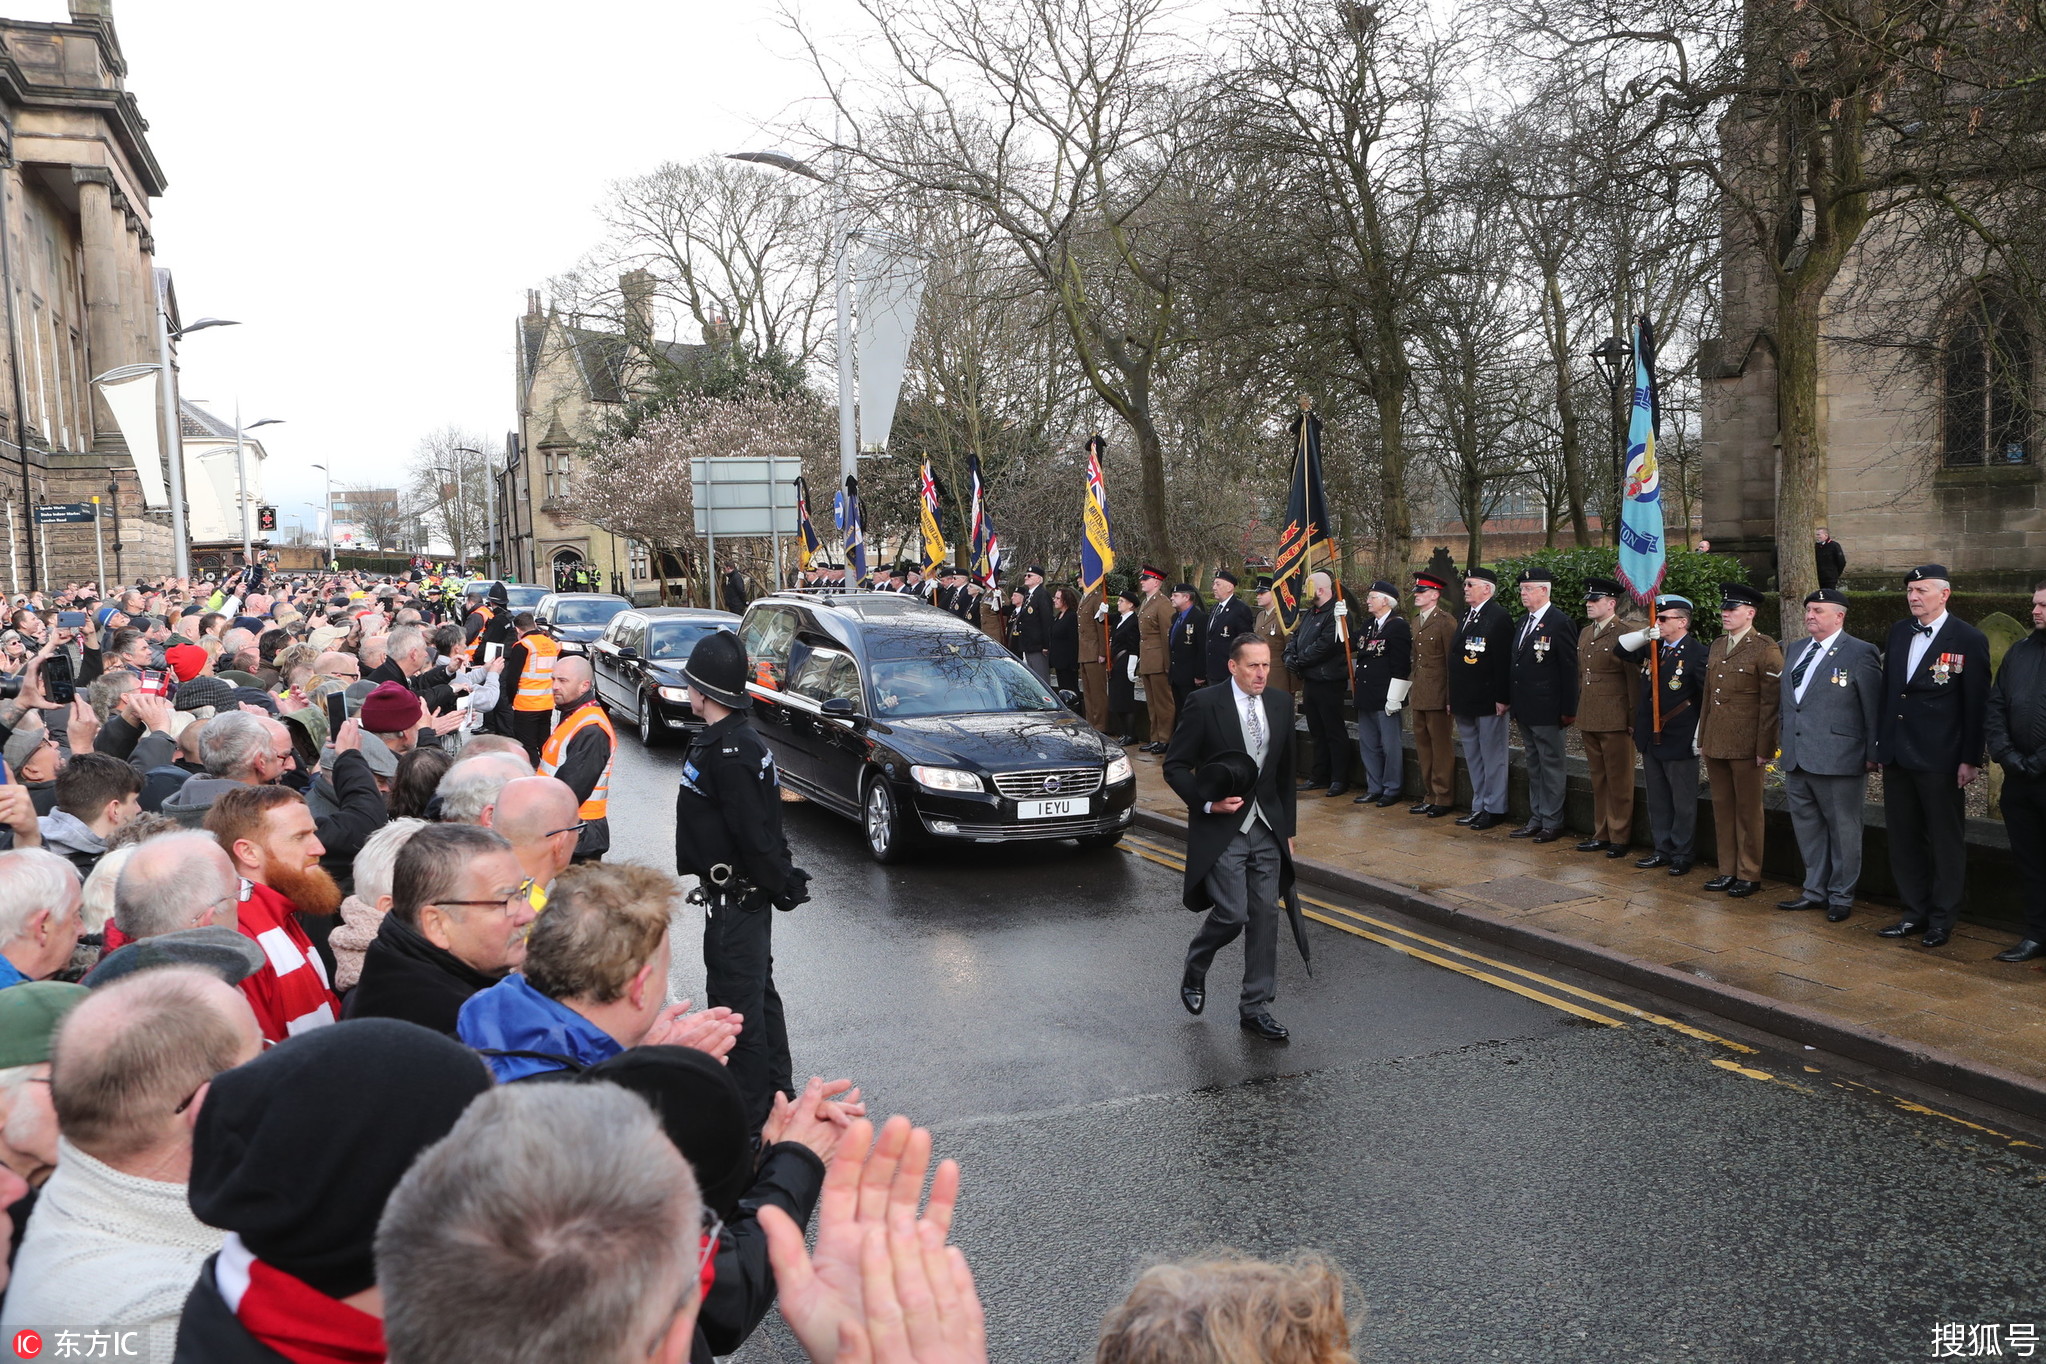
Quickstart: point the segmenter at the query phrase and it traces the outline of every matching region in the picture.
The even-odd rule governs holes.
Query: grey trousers
[[[1664,760],[1644,751],[1642,758],[1650,825],[1655,851],[1671,858],[1693,860],[1699,782],[1699,759],[1693,755]]]
[[[1531,809],[1530,825],[1545,830],[1562,829],[1567,776],[1563,730],[1561,726],[1523,724],[1519,725],[1527,760],[1529,793]]]
[[[1031,672],[1042,682],[1049,686],[1053,682],[1047,653],[1042,651],[1033,651],[1023,654],[1023,660]]]
[[[1802,890],[1805,898],[1832,906],[1845,907],[1852,905],[1862,863],[1863,817],[1867,780],[1865,774],[1821,775],[1793,770],[1784,773],[1786,801],[1805,870]]]
[[[1187,978],[1203,982],[1217,952],[1241,934],[1245,937],[1245,967],[1238,1012],[1245,1018],[1261,1012],[1276,998],[1276,959],[1280,915],[1277,904],[1281,858],[1280,846],[1271,829],[1259,820],[1247,831],[1236,834],[1203,883],[1214,904],[1188,950],[1185,967]]]
[[[1400,714],[1387,715],[1381,706],[1359,715],[1357,722],[1359,748],[1366,774],[1366,792],[1370,795],[1399,795],[1403,785],[1403,733]]]
[[[1509,717],[1492,714],[1473,719],[1457,716],[1456,722],[1462,749],[1472,788],[1471,810],[1501,816],[1507,814]]]

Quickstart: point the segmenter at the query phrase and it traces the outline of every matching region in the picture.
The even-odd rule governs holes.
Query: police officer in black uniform
[[[794,867],[783,831],[778,776],[771,753],[749,723],[745,648],[731,631],[715,631],[696,644],[684,669],[693,709],[708,723],[687,751],[676,803],[677,870],[700,878],[694,897],[706,906],[704,949],[707,1003],[743,1015],[743,1030],[726,1063],[756,1127],[768,1117],[776,1091],[792,1094],[792,1065],[782,1004],[772,978],[771,907],[787,911],[808,900],[808,873]]]

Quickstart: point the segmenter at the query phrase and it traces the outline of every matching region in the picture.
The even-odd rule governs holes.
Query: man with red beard
[[[296,915],[324,918],[336,915],[343,896],[336,881],[318,862],[324,851],[311,812],[298,792],[276,785],[241,786],[218,796],[205,818],[205,828],[219,840],[242,880],[237,914],[239,930],[265,950],[267,965],[241,983],[266,1038],[275,1041],[335,1021],[341,1011],[325,969]]]

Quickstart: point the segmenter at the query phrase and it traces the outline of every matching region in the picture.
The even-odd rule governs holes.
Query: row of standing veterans
[[[1359,744],[1368,787],[1357,803],[1395,804],[1403,787],[1400,710],[1413,710],[1422,799],[1410,812],[1433,818],[1453,812],[1452,724],[1460,737],[1474,796],[1460,824],[1483,830],[1505,818],[1507,723],[1518,723],[1527,759],[1531,818],[1510,836],[1547,844],[1563,837],[1564,727],[1580,729],[1593,789],[1595,828],[1574,848],[1618,859],[1631,851],[1635,755],[1641,756],[1652,844],[1635,865],[1682,877],[1692,869],[1701,760],[1714,802],[1718,873],[1703,888],[1741,899],[1761,889],[1765,780],[1772,761],[1780,773],[1804,868],[1802,888],[1781,910],[1824,910],[1833,923],[1849,917],[1859,876],[1867,774],[1881,768],[1892,871],[1905,914],[1881,935],[1945,945],[1956,922],[1965,887],[1964,795],[1989,750],[2006,769],[2005,810],[2013,848],[2029,880],[2027,937],[1998,960],[2022,961],[2046,955],[2046,589],[2035,600],[2035,636],[2013,651],[1992,690],[1986,637],[1945,610],[1951,584],[1941,564],[1914,568],[1905,583],[1909,617],[1893,626],[1883,651],[1844,632],[1847,596],[1827,587],[1805,600],[1805,638],[1785,649],[1754,627],[1761,594],[1741,583],[1721,584],[1721,636],[1708,649],[1691,631],[1694,604],[1679,595],[1660,596],[1648,626],[1620,620],[1621,585],[1588,578],[1583,626],[1551,604],[1552,578],[1534,569],[1517,584],[1528,613],[1516,624],[1495,598],[1497,579],[1480,567],[1466,578],[1461,619],[1441,609],[1442,580],[1417,574],[1412,620],[1401,615],[1390,583],[1373,584],[1364,621],[1354,629]],[[1322,742],[1312,784],[1343,793],[1338,740]]]

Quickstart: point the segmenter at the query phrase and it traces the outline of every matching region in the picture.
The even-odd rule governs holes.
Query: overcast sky
[[[528,0],[363,0],[344,6],[246,0],[114,0],[115,24],[169,189],[155,205],[156,264],[172,269],[184,320],[216,315],[244,325],[197,333],[183,344],[184,393],[230,418],[238,394],[246,421],[282,417],[287,424],[267,430],[266,494],[287,521],[311,521],[323,487],[314,461],[330,464],[337,485],[401,483],[418,437],[451,421],[490,435],[495,446],[515,424],[512,337],[527,290],[574,263],[600,234],[594,210],[609,181],[674,160],[745,148],[811,88],[773,0],[617,0],[577,6]],[[62,0],[5,0],[4,13],[21,19],[63,18]],[[805,0],[804,15],[825,26],[850,22],[847,0]]]

